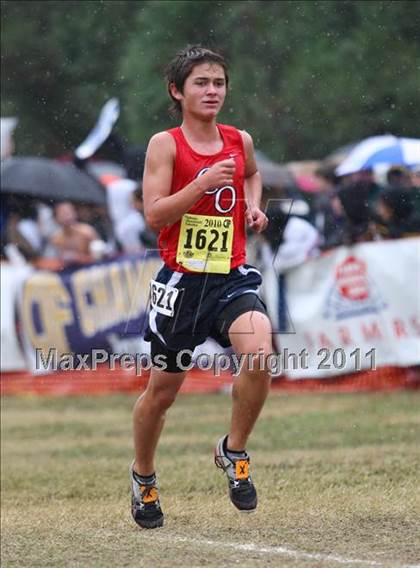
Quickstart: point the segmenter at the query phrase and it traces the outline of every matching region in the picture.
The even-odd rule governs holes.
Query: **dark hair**
[[[380,198],[383,202],[391,211],[393,218],[402,220],[408,218],[413,214],[414,208],[413,201],[412,203],[410,190],[402,188],[387,188],[380,193]]]
[[[388,171],[386,177],[387,181],[390,186],[396,186],[400,187],[405,184],[409,184],[410,180],[410,176],[408,171],[404,168],[397,166],[392,166]]]
[[[134,200],[138,200],[142,201],[143,199],[143,192],[141,187],[138,187],[133,193],[132,195]]]
[[[345,213],[348,222],[354,226],[368,223],[371,218],[370,197],[371,199],[371,184],[363,180],[359,180],[348,185],[338,188],[337,194]]]
[[[224,69],[227,87],[229,80],[227,63],[223,56],[199,45],[188,45],[177,53],[175,57],[165,69],[165,74],[168,92],[173,102],[170,108],[171,113],[181,113],[182,109],[181,104],[178,100],[174,99],[170,91],[170,86],[173,82],[179,92],[183,93],[184,84],[194,67],[203,63],[214,63],[219,65]]]
[[[124,155],[124,165],[127,173],[127,177],[137,182],[143,178],[144,169],[145,161],[145,149],[140,146],[131,146],[125,150]]]

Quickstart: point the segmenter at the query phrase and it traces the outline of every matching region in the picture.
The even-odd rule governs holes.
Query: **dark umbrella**
[[[46,158],[30,157],[16,157],[4,161],[1,165],[1,192],[5,193],[29,195],[43,200],[80,202],[101,205],[106,203],[106,194],[103,186],[94,178],[80,170],[74,164],[62,164]]]

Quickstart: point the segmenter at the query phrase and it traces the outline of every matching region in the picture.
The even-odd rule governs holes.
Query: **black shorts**
[[[193,351],[196,346],[202,343],[209,337],[215,339],[223,348],[231,345],[228,333],[230,326],[239,315],[251,311],[257,311],[267,314],[265,305],[258,296],[258,289],[262,281],[259,271],[250,265],[243,265],[225,274],[196,274],[176,272],[165,266],[160,270],[155,280],[155,301],[149,315],[149,323],[145,335],[146,341],[151,341],[152,360],[156,354],[166,354],[168,371],[175,372],[180,369],[170,363],[182,349]],[[175,301],[172,305],[169,297],[175,287],[177,296]]]

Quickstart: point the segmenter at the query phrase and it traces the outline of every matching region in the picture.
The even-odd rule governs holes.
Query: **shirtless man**
[[[57,251],[59,259],[66,265],[73,264],[80,264],[92,262],[94,260],[90,252],[90,244],[94,241],[100,239],[94,228],[87,224],[78,222],[75,207],[69,202],[63,202],[56,205],[54,211],[55,215],[55,219],[60,228],[51,238],[51,243]]]
[[[272,352],[271,327],[264,305],[257,295],[262,277],[256,269],[245,263],[245,224],[260,233],[267,225],[267,218],[259,208],[262,189],[260,175],[256,167],[252,138],[248,133],[215,121],[224,103],[228,82],[227,64],[221,55],[201,47],[188,47],[178,53],[167,69],[168,92],[176,108],[182,115],[182,126],[153,135],[148,146],[143,184],[144,205],[146,220],[150,227],[159,233],[159,250],[165,264],[151,283],[151,310],[145,338],[150,341],[153,366],[147,389],[136,403],[133,415],[135,458],[130,468],[133,519],[141,528],[162,527],[163,515],[159,500],[154,460],[155,452],[164,422],[165,412],[173,403],[186,375],[185,366],[190,363],[192,351],[208,337],[213,337],[224,347],[232,345],[237,354],[263,354],[253,368],[245,366],[234,382],[232,414],[229,433],[221,438],[215,447],[215,463],[227,474],[230,500],[241,511],[254,511],[257,505],[257,494],[249,472],[249,457],[245,449],[248,438],[262,408],[270,387],[269,372],[261,361]]]

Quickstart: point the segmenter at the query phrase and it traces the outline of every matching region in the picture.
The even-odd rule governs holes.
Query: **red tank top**
[[[208,190],[189,210],[189,214],[228,217],[233,217],[233,243],[230,269],[232,269],[246,262],[245,247],[245,211],[246,207],[244,193],[245,153],[241,134],[237,129],[231,126],[218,124],[217,126],[223,141],[223,147],[221,151],[212,155],[202,155],[191,148],[186,139],[180,127],[168,130],[175,140],[176,146],[176,152],[171,189],[171,194],[178,192],[199,176],[202,171],[216,163],[234,156],[236,167],[232,185]],[[176,261],[178,242],[181,224],[181,219],[175,223],[161,229],[158,240],[161,257],[167,266],[173,270],[184,272],[191,272]]]

